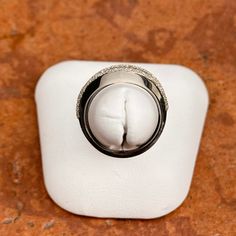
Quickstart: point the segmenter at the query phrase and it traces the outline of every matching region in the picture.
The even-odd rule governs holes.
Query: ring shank
[[[100,151],[105,154],[110,156],[123,158],[128,157],[132,157],[140,154],[144,152],[154,145],[160,136],[164,128],[166,120],[168,105],[166,97],[163,89],[160,85],[159,81],[155,77],[145,70],[141,68],[135,66],[127,65],[119,65],[106,68],[94,75],[86,84],[82,89],[78,97],[76,109],[77,117],[79,120],[81,128],[84,134],[91,144]],[[96,138],[90,128],[88,120],[88,110],[91,103],[93,99],[100,91],[106,87],[118,83],[123,83],[132,84],[140,87],[148,92],[154,99],[158,109],[159,115],[158,123],[155,130],[153,134],[148,141],[141,145],[137,148],[132,150],[112,150],[105,146],[100,142]],[[137,76],[128,76],[126,80],[113,76],[108,76],[118,71],[135,74]]]

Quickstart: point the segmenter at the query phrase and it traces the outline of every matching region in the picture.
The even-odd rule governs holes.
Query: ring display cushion
[[[76,115],[76,101],[79,92],[89,78],[98,71],[117,63],[105,62],[73,61],[66,61],[51,67],[42,75],[37,85],[35,94],[39,127],[42,159],[44,180],[48,192],[55,203],[66,210],[76,214],[88,216],[122,218],[136,218],[147,219],[159,217],[169,213],[181,205],[188,193],[190,186],[208,106],[208,94],[206,88],[198,75],[186,67],[175,65],[147,64],[134,64],[143,67],[155,75],[162,84],[169,102],[169,109],[165,127],[162,134],[156,143],[149,149],[140,155],[130,158],[114,158],[102,153],[92,146],[83,134]]]

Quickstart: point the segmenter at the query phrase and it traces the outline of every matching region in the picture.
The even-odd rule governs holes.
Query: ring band
[[[81,128],[85,136],[91,144],[101,152],[110,156],[117,157],[130,157],[138,155],[144,152],[154,145],[160,136],[162,132],[165,125],[166,121],[168,106],[168,102],[164,90],[162,86],[155,76],[148,71],[140,67],[128,64],[122,64],[120,65],[114,65],[110,67],[105,68],[98,72],[88,80],[88,82],[84,85],[79,94],[77,99],[76,110],[76,115],[79,120]],[[88,120],[88,110],[92,100],[99,92],[108,86],[113,85],[119,83],[125,83],[129,84],[136,85],[147,91],[154,99],[159,113],[159,117],[157,125],[155,130],[153,134],[148,141],[141,145],[137,148],[133,150],[114,150],[110,149],[104,145],[95,137],[90,128]],[[136,77],[127,77],[122,79],[119,77],[115,78],[110,76],[109,75],[115,72],[122,72],[131,73],[136,75],[140,78],[138,81]],[[106,80],[106,83],[103,81]]]

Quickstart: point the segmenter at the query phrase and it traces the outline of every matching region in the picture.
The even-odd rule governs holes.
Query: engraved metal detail
[[[168,101],[166,95],[162,86],[158,79],[152,74],[147,70],[138,66],[127,64],[121,64],[117,65],[113,65],[109,67],[103,69],[98,72],[89,79],[83,87],[80,92],[77,99],[76,113],[78,118],[80,113],[79,110],[79,104],[84,92],[89,84],[98,78],[108,73],[110,73],[120,71],[136,73],[137,74],[143,76],[148,79],[150,80],[156,85],[160,92],[163,97],[165,103],[166,109],[167,111],[168,109]]]

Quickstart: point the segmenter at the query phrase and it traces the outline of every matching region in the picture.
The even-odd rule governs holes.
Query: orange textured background
[[[49,235],[63,236],[72,235],[139,235],[210,236],[236,235],[236,1],[230,0],[178,0],[162,0],[158,1],[136,0],[123,1],[119,0],[66,0],[0,0],[0,146],[0,236]],[[61,209],[52,202],[46,193],[43,181],[34,96],[35,85],[42,72],[49,66],[66,59],[98,60],[182,64],[198,72],[208,87],[210,95],[210,106],[190,193],[182,206],[172,213],[162,218],[153,220],[125,220],[99,219],[75,216]]]

